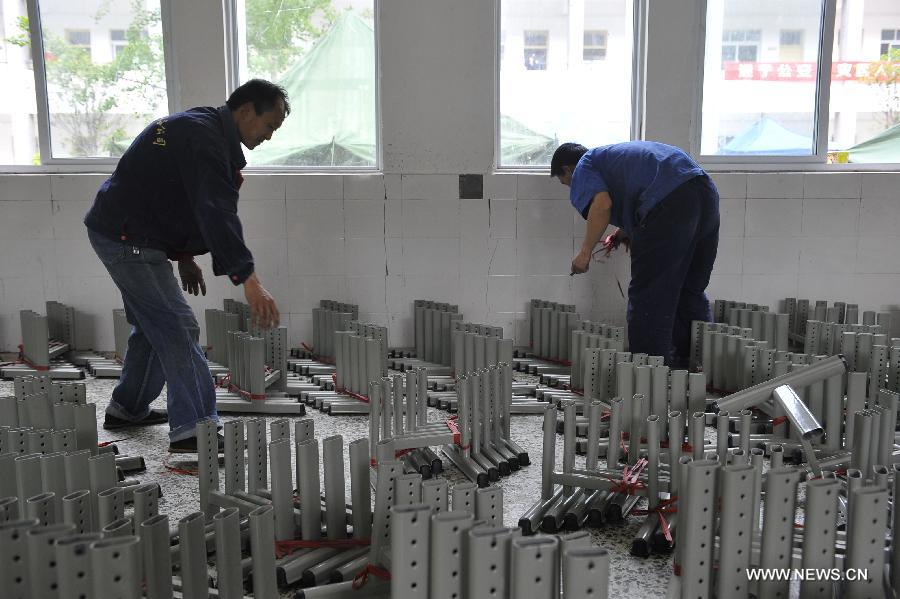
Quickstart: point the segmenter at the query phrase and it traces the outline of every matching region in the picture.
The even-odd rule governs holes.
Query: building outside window
[[[779,40],[779,60],[795,62],[802,61],[804,56],[803,47],[803,30],[789,29],[784,29],[780,31]]]
[[[900,49],[900,29],[881,29],[881,40],[879,57],[881,56],[888,55],[891,49]]]
[[[731,61],[745,61],[752,62],[758,60],[760,46],[761,34],[761,30],[724,30],[722,36],[722,62]]]
[[[90,52],[91,36],[90,30],[86,29],[65,29],[65,37],[66,43],[73,47],[83,49]]]
[[[122,29],[114,29],[110,31],[110,39],[113,58],[117,58],[125,48],[127,46],[126,31]]]
[[[605,60],[607,51],[608,32],[604,30],[586,30],[584,33],[583,58],[586,61]]]
[[[549,35],[547,31],[524,31],[524,60],[525,68],[529,70],[547,70],[548,42]]]

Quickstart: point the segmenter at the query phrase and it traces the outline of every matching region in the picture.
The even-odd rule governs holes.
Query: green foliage
[[[862,78],[863,82],[875,88],[881,98],[883,105],[881,120],[885,129],[900,124],[900,48],[890,48],[888,53],[881,56],[880,60],[869,65],[866,76]]]
[[[246,37],[249,73],[254,76],[277,80],[293,64],[301,57],[312,44],[324,34],[333,23],[337,15],[331,4],[331,0],[246,0]]]

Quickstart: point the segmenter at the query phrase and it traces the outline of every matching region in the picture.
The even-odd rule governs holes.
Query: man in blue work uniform
[[[106,412],[104,428],[112,429],[170,423],[170,452],[197,452],[196,423],[206,420],[217,421],[214,382],[199,343],[199,325],[182,292],[206,294],[204,276],[192,257],[211,252],[214,275],[226,275],[234,285],[242,285],[255,323],[264,328],[277,326],[280,316],[274,300],[256,277],[253,257],[245,244],[237,211],[238,191],[243,180],[240,170],[247,164],[240,144],[251,150],[270,138],[291,111],[285,90],[274,84],[259,79],[249,81],[232,92],[225,106],[196,108],[158,119],[141,132],[120,159],[112,176],[103,183],[84,221],[91,244],[121,292],[128,321],[132,326],[122,373]],[[167,412],[149,407],[167,383]],[[175,278],[170,260],[177,261],[181,288]]]
[[[570,202],[588,223],[581,249],[571,263],[572,274],[587,272],[595,248],[610,223],[619,228],[604,240],[599,251],[607,255],[621,243],[631,248],[631,277],[627,316],[630,351],[663,356],[667,365],[684,369],[689,359],[691,322],[712,320],[706,292],[717,251],[719,224],[719,197],[715,186],[706,173],[686,154],[678,148],[655,142],[634,141],[589,149],[574,143],[561,144],[552,158],[551,174],[570,188]]]

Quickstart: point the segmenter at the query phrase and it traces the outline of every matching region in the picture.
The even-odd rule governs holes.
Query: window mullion
[[[817,121],[816,132],[816,155],[824,162],[827,156],[829,136],[830,110],[830,101],[832,58],[835,28],[836,8],[836,0],[825,0],[823,11],[822,26],[820,41],[819,62],[818,66],[816,116]]]
[[[43,40],[38,0],[26,0],[29,25],[30,44],[35,85],[38,133],[38,141],[41,163],[46,164],[51,158],[48,93],[46,79]]]

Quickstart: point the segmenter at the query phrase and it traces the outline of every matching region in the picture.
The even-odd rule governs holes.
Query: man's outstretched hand
[[[196,296],[200,294],[206,296],[206,288],[201,269],[192,258],[178,261],[178,268],[183,290],[191,294]]]
[[[573,258],[571,265],[571,274],[581,274],[588,271],[591,258],[591,254],[582,250],[582,251]]]
[[[263,329],[270,329],[278,326],[280,321],[280,315],[275,301],[273,297],[262,285],[254,272],[244,283],[244,287],[245,297],[251,309],[251,319],[253,324]]]

